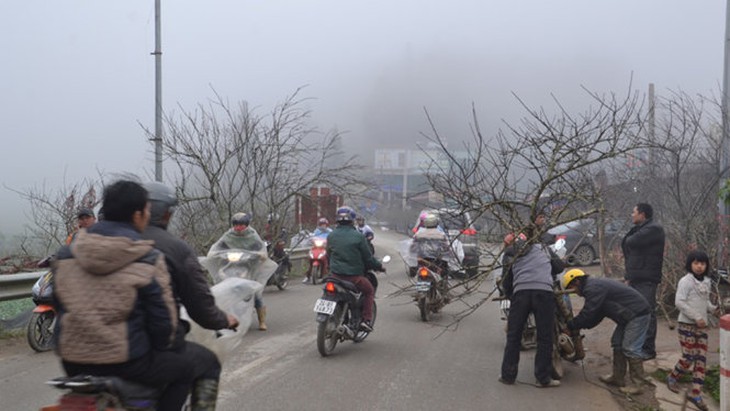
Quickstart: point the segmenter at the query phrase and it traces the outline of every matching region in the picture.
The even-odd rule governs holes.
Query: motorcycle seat
[[[158,388],[138,383],[111,376],[76,375],[75,376],[58,377],[46,382],[47,384],[60,389],[67,389],[77,393],[91,394],[102,393],[110,393],[118,397],[124,404],[128,404],[140,401],[157,399],[162,391]]]

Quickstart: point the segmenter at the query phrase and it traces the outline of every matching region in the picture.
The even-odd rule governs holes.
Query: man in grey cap
[[[80,229],[87,229],[91,226],[96,223],[97,220],[92,209],[84,207],[79,209],[77,213],[77,229],[72,232],[66,239],[66,245],[70,245],[75,238],[77,234]]]

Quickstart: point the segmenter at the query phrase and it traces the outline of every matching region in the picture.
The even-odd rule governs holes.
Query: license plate
[[[415,290],[419,292],[423,292],[428,291],[431,287],[431,283],[429,282],[418,281],[415,285]]]
[[[314,308],[314,312],[330,315],[334,312],[337,302],[335,301],[320,299],[318,299],[315,304]]]

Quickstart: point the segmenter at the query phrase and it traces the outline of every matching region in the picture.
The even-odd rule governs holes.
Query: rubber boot
[[[599,380],[608,385],[619,387],[625,387],[625,377],[627,369],[627,359],[624,354],[622,350],[613,350],[613,369],[612,374],[601,376],[600,375]]]
[[[259,325],[259,330],[263,331],[267,330],[267,326],[265,322],[266,316],[266,306],[259,308],[256,309]]]
[[[628,358],[628,364],[629,372],[630,376],[628,384],[624,387],[620,388],[620,391],[625,394],[636,395],[641,394],[642,390],[641,386],[645,379],[643,365],[643,360],[639,358]]]
[[[219,381],[214,379],[201,379],[194,382],[191,398],[191,411],[214,411],[216,407]]]

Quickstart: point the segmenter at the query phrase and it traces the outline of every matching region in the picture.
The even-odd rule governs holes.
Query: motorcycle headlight
[[[313,241],[314,246],[318,248],[320,248],[324,247],[325,243],[325,241],[320,239],[317,239]]]
[[[243,254],[242,252],[228,252],[227,255],[227,260],[230,262],[238,262],[242,258]]]

